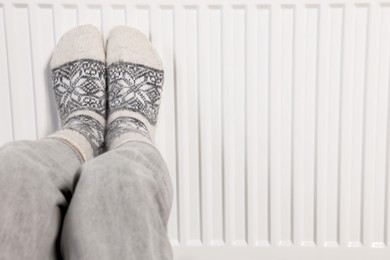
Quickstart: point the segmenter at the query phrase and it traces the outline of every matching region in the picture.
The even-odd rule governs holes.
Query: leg
[[[74,175],[80,165],[80,161],[70,147],[58,140],[46,138],[39,141],[20,141],[7,144],[0,148],[0,244],[0,260],[7,260],[32,259],[30,260],[56,259],[56,246],[62,220],[62,215],[68,204],[69,197],[72,191],[72,184]]]
[[[105,58],[102,37],[97,29],[89,25],[84,25],[68,31],[60,40],[51,59],[51,68],[54,92],[62,121],[64,127],[50,136],[54,138],[33,142],[16,142],[3,147],[0,151],[0,260],[29,259],[55,259],[56,238],[60,229],[61,215],[67,205],[75,172],[80,165],[80,161],[91,159],[101,151],[103,146],[106,109],[105,78]]]
[[[164,260],[173,259],[166,228],[172,201],[172,185],[167,167],[159,152],[152,145],[137,141],[132,141],[124,144],[86,163],[82,167],[73,198],[65,217],[61,241],[61,247],[65,260],[72,260],[81,259],[90,260],[108,259],[117,260],[127,259],[142,260]]]

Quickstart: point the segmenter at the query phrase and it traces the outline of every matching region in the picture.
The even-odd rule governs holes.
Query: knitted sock
[[[106,121],[105,59],[105,55],[102,37],[98,29],[91,25],[84,25],[74,28],[63,35],[56,48],[52,57],[50,65],[55,96],[63,125],[62,129],[49,136],[60,139],[77,150],[83,159],[85,161],[97,155],[101,150],[104,143],[104,132]]]
[[[108,149],[112,149],[126,142],[133,140],[143,141],[154,145],[155,126],[156,126],[164,76],[162,63],[158,54],[144,34],[135,29],[124,26],[118,26],[111,31],[108,39],[106,61],[107,66],[108,98],[108,115],[106,141],[106,145]]]

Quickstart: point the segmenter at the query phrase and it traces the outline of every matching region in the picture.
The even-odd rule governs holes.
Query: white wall
[[[0,144],[14,139],[33,139],[45,136],[55,130],[59,124],[51,92],[48,62],[54,47],[64,32],[78,24],[91,23],[101,28],[105,38],[113,25],[126,24],[140,28],[149,36],[163,57],[166,71],[165,89],[158,131],[158,146],[169,165],[176,193],[169,226],[169,233],[178,260],[317,259],[390,259],[389,157],[390,129],[390,1],[348,0],[288,0],[284,1],[258,0],[178,0],[132,1],[20,0],[0,0]]]

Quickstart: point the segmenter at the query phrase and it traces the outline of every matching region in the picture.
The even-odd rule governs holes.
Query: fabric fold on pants
[[[173,189],[167,165],[156,148],[147,143],[136,141],[128,142],[81,165],[79,159],[71,148],[62,142],[52,138],[45,138],[38,141],[19,141],[7,144],[0,149],[0,260],[38,259],[71,259],[111,259],[163,260],[173,259],[172,249],[167,234],[167,224],[172,203]]]

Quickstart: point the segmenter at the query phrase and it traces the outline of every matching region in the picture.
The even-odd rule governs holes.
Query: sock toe
[[[135,64],[139,64],[161,70],[163,69],[163,65],[160,57],[148,39],[145,34],[134,28],[129,27],[125,26],[118,26],[111,30],[108,41],[107,46],[107,56],[106,60],[107,66],[117,62],[130,62]]]
[[[89,25],[82,25],[70,30],[63,35],[56,47],[52,57],[50,65],[51,69],[56,68],[62,65],[72,61],[84,59],[90,59],[105,62],[105,54],[102,36],[99,31],[95,26]]]

